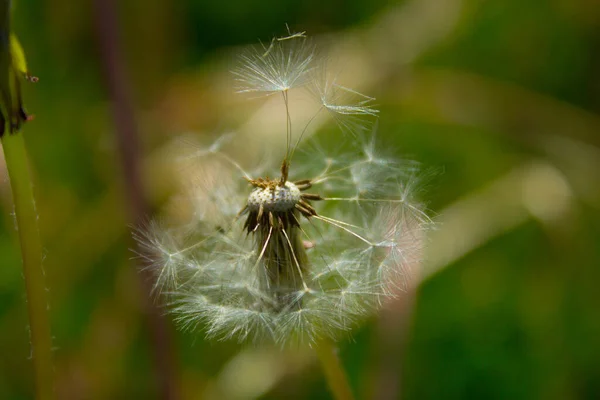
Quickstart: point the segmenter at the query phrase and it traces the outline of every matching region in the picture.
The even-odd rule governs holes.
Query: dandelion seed
[[[353,129],[349,137],[347,117],[373,118],[378,114],[371,104],[373,99],[333,82],[325,86],[319,97],[322,106],[334,114],[341,129],[338,137],[329,136],[327,142],[312,138],[301,144],[304,128],[292,142],[288,101],[284,95],[288,117],[285,129],[288,139],[278,171],[271,179],[263,168],[246,169],[223,148],[221,138],[185,159],[200,162],[194,196],[190,196],[193,209],[192,220],[177,232],[152,224],[139,239],[153,255],[149,259],[149,267],[156,271],[156,288],[168,296],[176,320],[187,330],[203,326],[209,338],[261,341],[267,340],[282,344],[293,342],[314,343],[322,339],[334,339],[344,335],[379,308],[383,300],[406,287],[410,281],[411,267],[419,256],[422,237],[431,222],[413,196],[418,168],[417,164],[386,156],[378,149],[374,134]],[[305,80],[314,56],[314,49],[294,46],[285,49],[281,44],[304,39],[304,33],[274,39],[268,48],[242,57],[243,68],[234,72],[245,86],[241,91],[285,92]],[[359,97],[357,103],[338,103],[344,94]],[[228,144],[243,148],[244,143],[233,139]],[[346,143],[347,152],[339,150],[341,142]]]
[[[327,63],[322,63],[320,67],[313,70],[313,79],[309,88],[311,93],[335,121],[341,129],[347,133],[355,135],[367,133],[372,129],[371,125],[366,123],[365,117],[376,117],[379,112],[374,106],[375,98],[366,95],[340,84],[337,76],[327,71]]]
[[[296,34],[283,38],[274,38],[267,47],[263,46],[249,50],[240,57],[240,65],[233,72],[238,84],[237,89],[238,93],[263,93],[268,95],[280,92],[285,92],[295,87],[302,86],[308,81],[309,73],[312,69],[315,55],[315,48],[303,34]]]

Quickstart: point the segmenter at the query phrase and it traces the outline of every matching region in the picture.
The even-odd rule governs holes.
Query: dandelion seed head
[[[300,139],[306,128],[292,130],[288,100],[285,95],[288,145],[279,168],[256,157],[255,167],[243,165],[234,154],[244,154],[245,141],[229,136],[192,152],[193,157],[185,157],[196,177],[188,192],[190,212],[189,221],[173,229],[154,224],[137,237],[144,244],[149,267],[155,272],[157,291],[168,294],[168,304],[183,329],[203,329],[208,339],[311,344],[323,338],[336,340],[348,336],[353,328],[377,311],[385,300],[406,289],[413,281],[413,271],[419,263],[424,236],[432,223],[416,198],[419,186],[419,164],[397,158],[389,147],[378,145],[374,131],[365,132],[363,118],[377,116],[370,98],[330,80],[317,90],[319,104],[332,115],[340,127],[339,133]],[[234,72],[242,86],[240,91],[285,92],[308,79],[314,58],[314,48],[292,43],[305,40],[303,34],[273,40],[269,45],[242,56],[242,68]]]

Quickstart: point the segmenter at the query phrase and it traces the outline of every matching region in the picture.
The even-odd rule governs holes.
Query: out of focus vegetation
[[[243,130],[260,116],[260,103],[234,97],[228,74],[236,47],[284,33],[284,25],[326,38],[333,58],[343,61],[351,86],[377,97],[381,112],[378,134],[418,161],[444,171],[431,179],[423,195],[440,224],[428,242],[420,287],[393,306],[342,346],[342,356],[360,398],[453,399],[600,399],[600,182],[600,5],[586,0],[483,1],[479,0],[329,1],[234,1],[227,2],[118,0],[121,51],[142,145],[145,193],[155,212],[161,210],[178,189],[172,183],[172,141],[177,135]],[[107,85],[98,44],[97,15],[89,2],[61,0],[15,2],[14,27],[27,53],[31,72],[40,78],[38,85],[25,87],[26,108],[36,117],[23,128],[34,172],[55,343],[57,390],[60,399],[158,398],[147,324],[143,324],[141,292],[133,255],[127,203]],[[201,332],[177,332],[172,327],[177,389],[182,398],[329,398],[322,375],[310,352],[240,346],[234,343],[206,343]],[[28,399],[33,393],[25,299],[10,194],[4,163],[0,167],[0,399]]]

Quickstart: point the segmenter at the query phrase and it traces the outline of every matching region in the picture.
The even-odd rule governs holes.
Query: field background
[[[118,85],[132,110],[114,104],[99,44],[102,30],[113,28],[91,2],[64,0],[16,1],[14,27],[27,53],[30,69],[41,81],[25,86],[26,109],[36,116],[24,129],[35,181],[55,346],[57,388],[60,399],[161,399],[157,376],[169,381],[175,399],[330,398],[320,369],[309,350],[280,351],[272,348],[205,342],[201,332],[178,332],[167,317],[168,342],[159,344],[169,352],[173,365],[155,362],[150,326],[146,322],[142,292],[132,254],[128,189],[121,166],[114,109],[133,117],[140,145],[140,166],[148,215],[161,214],[179,188],[173,184],[172,143],[180,134],[201,135],[241,129],[258,114],[262,103],[234,97],[228,72],[239,47],[285,33],[285,23],[329,44],[329,51],[346,66],[348,85],[376,97],[381,112],[378,134],[414,159],[436,170],[423,195],[439,225],[428,241],[419,286],[341,345],[341,355],[358,398],[419,399],[599,399],[600,391],[600,4],[590,0],[441,0],[173,1],[119,0],[117,6],[118,34],[116,60],[127,78]],[[10,190],[4,163],[0,163],[0,399],[32,399],[32,379],[24,288]]]

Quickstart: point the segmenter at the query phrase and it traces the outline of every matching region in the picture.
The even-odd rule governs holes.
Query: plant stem
[[[19,234],[29,316],[30,332],[35,380],[36,399],[43,400],[54,398],[53,381],[52,343],[44,274],[42,263],[42,250],[31,180],[24,140],[21,133],[7,134],[2,138],[2,144],[13,197],[17,226]]]
[[[137,126],[134,116],[134,108],[119,36],[119,19],[117,14],[118,2],[114,0],[95,0],[94,5],[96,28],[98,39],[100,60],[104,68],[104,78],[111,102],[118,147],[131,220],[135,227],[142,227],[148,212],[148,205],[144,195],[140,168],[141,160]],[[152,301],[151,272],[147,269],[140,269],[138,274],[143,294],[142,305],[151,339],[154,362],[155,381],[157,385],[157,397],[164,400],[181,399],[176,368],[175,354],[171,338],[170,327],[160,311]]]
[[[322,341],[315,346],[315,350],[324,370],[325,376],[328,384],[333,395],[336,400],[351,400],[354,398],[345,372],[343,368],[337,353],[337,349],[330,341]]]

